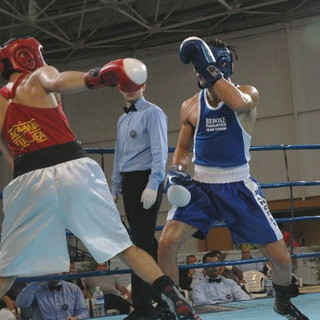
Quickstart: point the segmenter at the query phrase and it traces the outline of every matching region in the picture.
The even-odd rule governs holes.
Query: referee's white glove
[[[142,204],[143,202],[143,207],[144,209],[148,209],[152,207],[152,206],[155,202],[157,197],[157,191],[153,190],[149,188],[145,188],[145,189],[142,194],[141,199]]]

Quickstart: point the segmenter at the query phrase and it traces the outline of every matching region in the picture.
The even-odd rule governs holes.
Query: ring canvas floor
[[[227,303],[220,305],[200,307],[196,308],[202,320],[280,320],[285,318],[275,313],[272,308],[273,298],[262,298],[260,299],[255,299],[248,301]],[[311,320],[320,320],[320,293],[308,293],[306,294],[301,294],[291,301]],[[123,320],[127,315],[117,315],[115,316],[110,316],[102,318],[94,318],[94,320],[100,319],[111,320]]]

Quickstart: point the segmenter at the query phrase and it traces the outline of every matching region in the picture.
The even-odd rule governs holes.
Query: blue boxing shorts
[[[200,230],[194,234],[194,237],[201,239],[205,238],[211,227],[212,223],[225,222],[231,232],[234,243],[242,243],[265,244],[277,241],[282,239],[282,234],[268,207],[268,205],[258,184],[255,180],[249,177],[240,181],[224,183],[206,183],[195,181],[195,185],[191,190],[191,199],[188,205],[184,207],[173,207],[169,212],[168,219],[177,220],[195,227]]]

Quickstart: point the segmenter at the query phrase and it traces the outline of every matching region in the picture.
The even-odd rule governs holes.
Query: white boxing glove
[[[142,194],[141,199],[142,204],[143,202],[143,207],[144,209],[148,209],[152,207],[152,206],[155,202],[157,197],[157,191],[154,190],[149,188],[145,188],[145,189]]]
[[[191,200],[191,195],[190,190],[194,187],[194,183],[191,178],[189,174],[184,171],[180,165],[174,164],[168,170],[165,180],[164,185],[164,189],[167,195],[168,200],[173,206],[182,207],[186,206]]]
[[[120,90],[126,92],[134,92],[138,90],[143,86],[147,79],[147,69],[144,63],[138,59],[130,58],[124,58],[111,61],[102,67],[95,68],[91,70],[85,74],[84,79],[86,86],[91,89],[94,89],[106,86],[115,87],[113,86],[119,85]]]

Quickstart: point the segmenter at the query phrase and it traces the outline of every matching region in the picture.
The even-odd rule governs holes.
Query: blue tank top
[[[250,159],[250,154],[249,152],[251,137],[244,129],[236,112],[235,112],[221,101],[215,109],[208,104],[205,89],[203,89],[199,95],[199,111],[198,122],[195,134],[193,162],[196,164],[206,166],[227,168],[240,166],[246,164]]]

